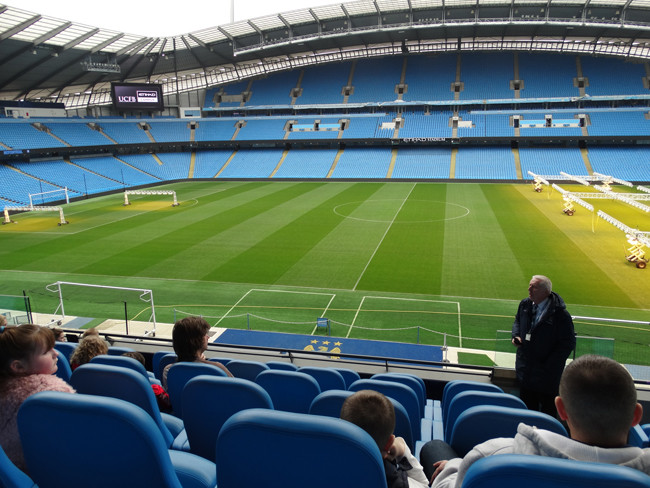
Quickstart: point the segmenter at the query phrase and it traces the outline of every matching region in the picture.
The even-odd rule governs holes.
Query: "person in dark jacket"
[[[562,298],[556,293],[552,292],[552,284],[548,277],[535,275],[530,282],[528,290],[530,296],[520,302],[512,330],[512,343],[517,348],[516,359],[516,373],[520,388],[520,397],[530,410],[541,411],[556,418],[555,398],[558,394],[561,376],[568,358],[576,343],[573,322]]]

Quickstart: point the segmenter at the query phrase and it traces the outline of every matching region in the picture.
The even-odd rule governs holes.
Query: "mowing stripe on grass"
[[[219,214],[219,206],[207,206],[198,207],[195,214],[195,221],[188,224],[184,222],[167,222],[170,226],[164,228],[165,233],[154,238],[149,235],[141,236],[133,235],[132,239],[138,244],[118,254],[109,253],[107,258],[79,271],[96,272],[108,269],[112,269],[121,274],[132,275],[139,274],[162,261],[173,257],[207,239],[265,211],[269,207],[291,200],[309,190],[299,185],[287,184],[278,187],[272,186],[260,188],[262,195],[253,191],[239,197],[240,204]],[[197,278],[201,275],[185,273],[172,264],[168,266],[171,276],[177,276],[181,272],[181,277]],[[159,227],[153,230],[153,234],[161,232]],[[210,256],[203,256],[197,260],[200,264],[202,260]],[[122,267],[115,270],[116,262]],[[229,202],[223,202],[227,207]]]
[[[374,192],[374,187],[362,183],[350,186],[346,183],[315,189],[313,195],[308,194],[300,200],[295,200],[293,208],[280,208],[269,211],[267,222],[260,224],[270,228],[270,224],[278,222],[278,228],[263,239],[252,243],[248,249],[244,249],[217,268],[204,275],[203,279],[238,280],[269,284],[276,282],[303,257],[338,225],[344,218],[331,211],[339,202],[354,202],[360,196],[364,198]],[[298,211],[305,213],[296,215]],[[242,243],[247,244],[245,238]]]
[[[375,256],[356,289],[411,293],[440,294],[447,206],[447,184],[435,184],[419,183],[412,193]]]
[[[371,256],[356,282],[352,290],[356,290],[357,285],[358,285],[378,250],[392,226],[407,200],[416,186],[415,182],[411,189],[405,198],[394,216],[385,232]]]
[[[608,275],[604,272],[566,235],[534,205],[523,196],[514,186],[497,188],[488,184],[480,185],[520,266],[526,276],[541,274],[547,275],[556,284],[554,288],[568,302],[586,298],[594,304],[607,304],[617,306],[634,306],[634,303]],[[521,284],[523,294],[527,283]]]

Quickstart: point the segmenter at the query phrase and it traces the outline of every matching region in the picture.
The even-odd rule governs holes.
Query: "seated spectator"
[[[161,386],[156,384],[152,384],[151,386],[154,392],[160,411],[166,413],[170,413],[172,410],[171,404],[169,396],[165,390]],[[143,355],[136,351],[132,352],[127,352],[122,354],[122,356],[129,357],[138,361],[145,367],[145,359]]]
[[[89,363],[95,356],[108,354],[108,343],[100,337],[98,331],[94,328],[86,330],[83,334],[79,344],[73,353],[70,358],[70,366],[73,371],[81,365]]]
[[[527,454],[582,461],[615,464],[636,469],[650,475],[650,448],[643,449],[626,445],[630,428],[641,422],[643,410],[637,399],[636,389],[632,377],[624,367],[612,359],[594,355],[585,355],[574,361],[564,370],[555,402],[560,417],[569,426],[571,438],[523,424],[519,424],[516,438],[503,438],[493,439],[477,446],[462,459],[457,458],[446,461],[444,454],[452,449],[441,441],[432,441],[423,447],[420,456],[426,470],[435,468],[431,480],[434,488],[445,487],[461,488],[466,472],[473,463],[484,457],[497,454]]]
[[[31,324],[26,324],[19,326],[0,326],[0,445],[10,460],[20,469],[27,473],[27,469],[17,426],[17,416],[19,408],[29,396],[42,391],[55,391],[75,393],[74,389],[63,380],[54,375],[57,370],[58,353],[54,349],[54,337],[51,331],[47,328]]]
[[[54,334],[56,343],[57,342],[67,342],[67,338],[66,335],[63,330],[62,330],[58,328],[51,328],[51,329]]]
[[[411,453],[403,438],[397,437],[393,434],[395,426],[395,416],[393,404],[381,393],[370,390],[360,390],[347,398],[343,404],[340,417],[360,427],[368,433],[376,443],[384,460],[384,465],[388,488],[421,488],[428,488],[428,480],[421,465]]]
[[[220,363],[207,361],[203,353],[207,349],[209,337],[208,333],[210,326],[205,319],[198,317],[187,317],[176,322],[173,327],[172,334],[173,348],[178,357],[177,362],[198,362],[207,364],[221,369],[225,371],[229,377],[233,376],[226,367]],[[165,367],[162,374],[162,383],[164,388],[167,389],[167,377],[169,369],[174,365],[170,364]]]

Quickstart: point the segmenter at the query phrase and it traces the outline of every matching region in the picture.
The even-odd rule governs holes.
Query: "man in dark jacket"
[[[512,330],[512,343],[517,347],[516,360],[516,373],[520,388],[520,397],[530,410],[540,411],[556,417],[555,397],[558,395],[560,379],[567,359],[576,344],[573,322],[561,297],[552,291],[551,281],[546,276],[536,275],[531,279],[528,290],[530,296],[520,302]]]

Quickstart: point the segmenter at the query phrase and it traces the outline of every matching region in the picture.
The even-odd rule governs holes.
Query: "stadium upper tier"
[[[475,101],[509,99],[564,98],[590,96],[649,95],[646,67],[643,63],[626,62],[620,59],[596,58],[589,56],[562,55],[557,53],[538,53],[516,52],[488,53],[464,52],[459,54],[445,53],[430,56],[416,55],[364,59],[305,68],[299,71],[279,74],[209,89],[206,94],[204,106],[205,111],[261,106],[343,104],[355,104],[402,101],[407,102]]]

